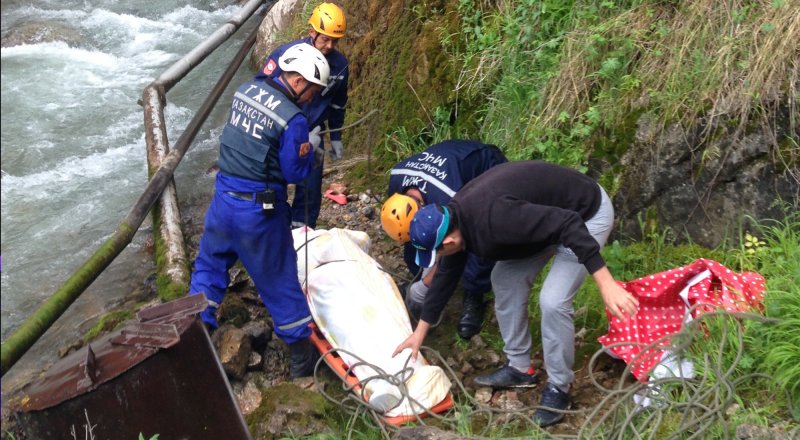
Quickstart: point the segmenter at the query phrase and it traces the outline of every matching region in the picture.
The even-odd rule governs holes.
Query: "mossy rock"
[[[303,389],[292,383],[283,383],[264,390],[262,402],[257,410],[245,417],[248,426],[255,439],[274,439],[290,437],[295,438],[313,435],[334,434],[325,418],[334,408],[323,396],[315,392]]]
[[[240,295],[234,294],[228,294],[225,297],[218,311],[218,319],[220,323],[228,323],[240,328],[251,319],[250,313],[247,306]]]
[[[84,342],[89,342],[96,338],[100,335],[114,330],[122,325],[134,315],[134,311],[130,310],[118,310],[109,313],[101,317],[99,321],[90,329],[86,333],[84,336]]]

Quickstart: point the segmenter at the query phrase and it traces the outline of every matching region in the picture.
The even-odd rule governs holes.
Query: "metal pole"
[[[172,178],[174,171],[227,85],[233,77],[255,41],[258,27],[250,35],[227,69],[176,143],[174,148],[167,156],[148,184],[136,203],[111,237],[54,293],[2,344],[0,359],[3,375],[14,365],[83,292],[131,241],[136,231],[159,196]]]

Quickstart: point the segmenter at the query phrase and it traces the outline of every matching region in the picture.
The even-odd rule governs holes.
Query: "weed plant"
[[[461,21],[461,32],[444,35],[442,43],[460,70],[456,84],[455,115],[474,120],[475,129],[468,135],[501,145],[510,159],[541,159],[586,171],[589,155],[615,163],[633,142],[639,115],[646,112],[658,115],[663,125],[675,122],[691,126],[704,115],[705,130],[713,126],[716,118],[727,118],[737,134],[743,136],[750,121],[768,120],[775,110],[771,100],[796,86],[798,70],[795,41],[800,40],[800,23],[790,11],[793,2],[782,0],[720,3],[710,0],[692,2],[519,0],[498,3],[458,0],[457,11]],[[796,140],[774,139],[776,163],[797,164]],[[709,159],[726,154],[711,144],[707,149],[699,147],[701,167],[715,162]],[[613,192],[619,167],[614,165],[601,183]],[[700,142],[711,140],[715,134],[703,131]]]
[[[743,346],[744,354],[741,359],[733,359],[729,354],[722,361],[727,365],[734,365],[743,374],[754,374],[765,375],[763,380],[755,381],[742,389],[743,397],[753,397],[744,401],[778,405],[790,410],[794,419],[800,422],[800,340],[800,251],[800,213],[788,212],[785,221],[766,221],[755,223],[752,233],[743,233],[740,246],[728,253],[727,265],[741,271],[753,271],[762,274],[766,280],[764,317],[776,319],[776,323],[766,323],[755,321],[746,321],[741,324],[745,327]],[[707,344],[720,344],[722,335],[717,336],[712,332]],[[729,338],[727,343],[733,349],[738,342]],[[757,404],[747,406],[756,408]],[[734,350],[726,350],[730,354]]]
[[[644,113],[656,115],[661,124],[679,123],[690,126],[702,116],[707,128],[718,118],[727,118],[726,127],[743,136],[749,121],[769,120],[775,109],[771,99],[796,89],[798,70],[795,41],[800,40],[800,22],[790,9],[794,3],[784,0],[720,3],[708,0],[694,2],[517,0],[505,2],[457,1],[457,13],[461,20],[461,32],[445,34],[441,42],[459,70],[452,108],[440,107],[429,113],[425,129],[417,133],[396,128],[385,141],[385,156],[397,161],[448,137],[469,137],[499,145],[510,160],[539,159],[587,171],[589,157],[604,159],[610,166],[599,181],[613,194],[619,185],[620,158],[635,140],[637,118]],[[751,222],[738,239],[712,250],[692,243],[676,245],[674,232],[642,221],[642,241],[629,243],[619,240],[608,243],[602,254],[617,280],[630,280],[707,258],[720,262],[733,270],[759,272],[767,281],[763,314],[776,322],[722,319],[707,324],[708,338],[700,338],[693,347],[701,380],[697,393],[709,392],[701,386],[717,383],[722,373],[754,378],[737,384],[732,400],[739,405],[706,426],[709,436],[731,436],[731,427],[740,422],[766,426],[791,414],[800,421],[800,261],[800,214],[788,212],[784,222]],[[607,321],[602,301],[593,282],[586,281],[576,296],[576,330],[585,329],[583,353],[597,350],[596,338],[606,331]],[[794,169],[800,155],[796,139],[776,139],[775,162],[782,169]],[[538,298],[542,275],[533,288],[529,308],[534,350],[540,349]],[[680,412],[664,414],[665,422],[650,430],[656,439],[675,434],[674,428],[683,424]],[[717,163],[727,153],[718,146],[699,148],[701,167]],[[485,331],[481,334],[494,349],[503,346],[498,334]],[[720,352],[719,356],[704,364],[702,353]],[[715,133],[702,132],[700,142],[710,140]],[[797,113],[790,111],[791,126],[796,128]],[[693,396],[677,393],[684,403]],[[498,430],[488,436],[503,436]]]
[[[617,418],[589,419],[575,426],[574,438],[672,438],[733,438],[737,425],[746,424],[765,428],[777,426],[788,434],[799,427],[797,412],[800,378],[800,296],[800,214],[788,212],[785,221],[750,221],[737,245],[708,249],[693,244],[675,245],[673,233],[643,225],[643,240],[635,243],[613,242],[604,249],[603,256],[617,279],[625,281],[688,264],[700,258],[715,259],[733,270],[758,272],[766,278],[766,293],[763,317],[776,321],[771,323],[756,319],[722,318],[708,319],[690,334],[692,338],[690,354],[695,363],[695,379],[666,383],[661,390],[668,407],[636,412],[629,396],[596,404],[614,405],[623,415]],[[497,415],[489,419],[465,396],[458,394],[455,408],[444,420],[428,419],[425,423],[465,436],[478,435],[484,438],[549,438],[547,433],[526,424],[522,418],[510,418],[510,423],[500,423]],[[602,301],[593,282],[587,280],[576,295],[576,330],[586,329],[581,349],[579,344],[576,369],[582,368],[587,355],[600,348],[595,339],[607,330],[607,321]],[[381,438],[374,421],[363,415],[353,420],[339,422],[354,440]],[[530,327],[533,334],[534,350],[540,350],[538,296],[541,280],[532,289],[530,304]],[[501,350],[502,342],[497,331],[486,326],[480,335],[496,350]]]

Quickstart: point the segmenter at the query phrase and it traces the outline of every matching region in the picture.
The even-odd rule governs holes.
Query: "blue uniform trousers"
[[[290,215],[284,188],[280,194],[273,213],[265,215],[259,203],[240,199],[230,195],[226,191],[241,191],[241,186],[234,190],[230,183],[243,181],[218,174],[214,197],[205,216],[205,227],[190,284],[190,294],[204,292],[209,301],[209,306],[201,315],[202,321],[217,326],[215,314],[217,307],[222,301],[229,283],[229,270],[239,258],[253,280],[260,297],[273,319],[275,334],[288,344],[310,336],[310,330],[307,324],[312,320],[309,308],[298,280],[297,263],[290,227]],[[255,192],[263,190],[263,183],[261,189],[247,188]]]

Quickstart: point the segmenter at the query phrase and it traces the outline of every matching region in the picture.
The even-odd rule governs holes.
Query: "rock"
[[[524,404],[519,400],[517,392],[512,390],[511,390],[500,393],[499,399],[497,399],[496,404],[497,407],[503,410],[514,411],[518,411],[524,408]]]
[[[145,290],[150,298],[158,298],[157,289],[157,274],[154,272],[147,277],[143,280],[143,286]]]
[[[230,291],[237,291],[242,289],[248,285],[251,281],[249,275],[244,268],[237,265],[229,269],[229,283],[228,287]]]
[[[247,415],[252,413],[260,406],[262,399],[262,395],[261,393],[253,382],[246,382],[244,385],[240,384],[235,384],[233,387],[238,406],[243,415]]]
[[[265,350],[267,343],[272,339],[272,328],[266,321],[248,321],[241,329],[250,337],[252,349],[259,352]]]
[[[275,38],[283,35],[282,30],[291,28],[291,23],[294,16],[299,15],[300,9],[304,3],[299,0],[279,0],[270,8],[260,25],[255,46],[252,53],[250,63],[253,68],[259,70],[262,68],[266,58],[282,41],[276,41]]]
[[[778,426],[766,427],[748,424],[742,424],[737,427],[735,433],[736,439],[743,440],[788,440],[797,438],[798,429],[796,428],[790,432],[786,432],[784,428]]]
[[[456,440],[469,439],[469,437],[465,437],[449,431],[445,431],[435,427],[427,426],[416,426],[414,427],[402,428],[397,431],[392,438],[392,440]]]
[[[276,339],[272,339],[268,343],[266,348],[263,353],[263,361],[265,376],[265,383],[270,386],[283,382],[289,377],[289,372],[288,349],[284,343]]]
[[[786,125],[777,124],[773,127],[750,126],[745,133],[737,133],[738,116],[720,116],[710,125],[702,120],[696,127],[687,128],[675,123],[665,126],[653,115],[644,114],[638,118],[634,144],[621,159],[622,174],[618,192],[614,197],[614,205],[621,225],[615,234],[637,238],[669,228],[676,233],[676,239],[681,240],[686,236],[696,243],[711,248],[716,247],[727,237],[738,237],[737,231],[745,215],[758,219],[768,218],[781,219],[786,215],[773,201],[780,198],[790,204],[792,209],[798,209],[800,186],[795,169],[777,164],[774,158],[782,155],[774,139],[781,139],[789,135]],[[790,112],[777,102],[774,106],[780,114]],[[704,138],[704,133],[716,133],[713,139]]]
[[[251,317],[248,308],[239,295],[229,293],[225,297],[217,312],[217,317],[220,323],[229,323],[237,327],[242,327],[246,322],[250,321]]]
[[[23,24],[11,28],[3,35],[2,42],[2,47],[9,47],[26,44],[32,44],[50,42],[62,42],[69,46],[78,46],[84,40],[79,29],[71,27],[51,21],[46,22],[36,21],[30,21]]]
[[[475,334],[469,341],[468,348],[471,349],[482,349],[486,347],[486,344],[479,334]]]
[[[218,348],[220,361],[226,373],[234,379],[241,380],[245,373],[251,351],[250,339],[247,334],[240,329],[236,328],[227,328],[224,332],[216,331],[223,334],[219,338],[220,343]]]
[[[371,220],[373,219],[375,215],[375,211],[373,207],[370,206],[366,206],[368,207],[362,208],[361,213],[367,220]]]
[[[480,403],[487,404],[491,401],[493,393],[493,389],[490,387],[481,387],[476,390],[474,400]]]
[[[248,359],[246,370],[249,371],[255,371],[260,370],[263,366],[263,357],[256,351],[251,351],[250,354],[249,361]]]
[[[72,353],[78,350],[84,346],[84,341],[81,339],[79,339],[66,346],[60,348],[57,353],[59,358],[63,358]]]
[[[328,402],[320,395],[314,392],[303,390],[291,383],[285,383],[265,391],[264,399],[269,405],[264,414],[260,416],[253,430],[254,438],[296,438],[326,434],[332,434],[331,430],[325,423],[325,417],[330,408]]]
[[[482,371],[492,369],[498,367],[501,363],[501,358],[499,354],[490,349],[480,349],[464,353],[464,361],[469,363],[477,370]]]
[[[313,377],[309,376],[307,377],[303,377],[297,378],[292,380],[292,383],[301,389],[306,390],[314,390],[315,381]]]

